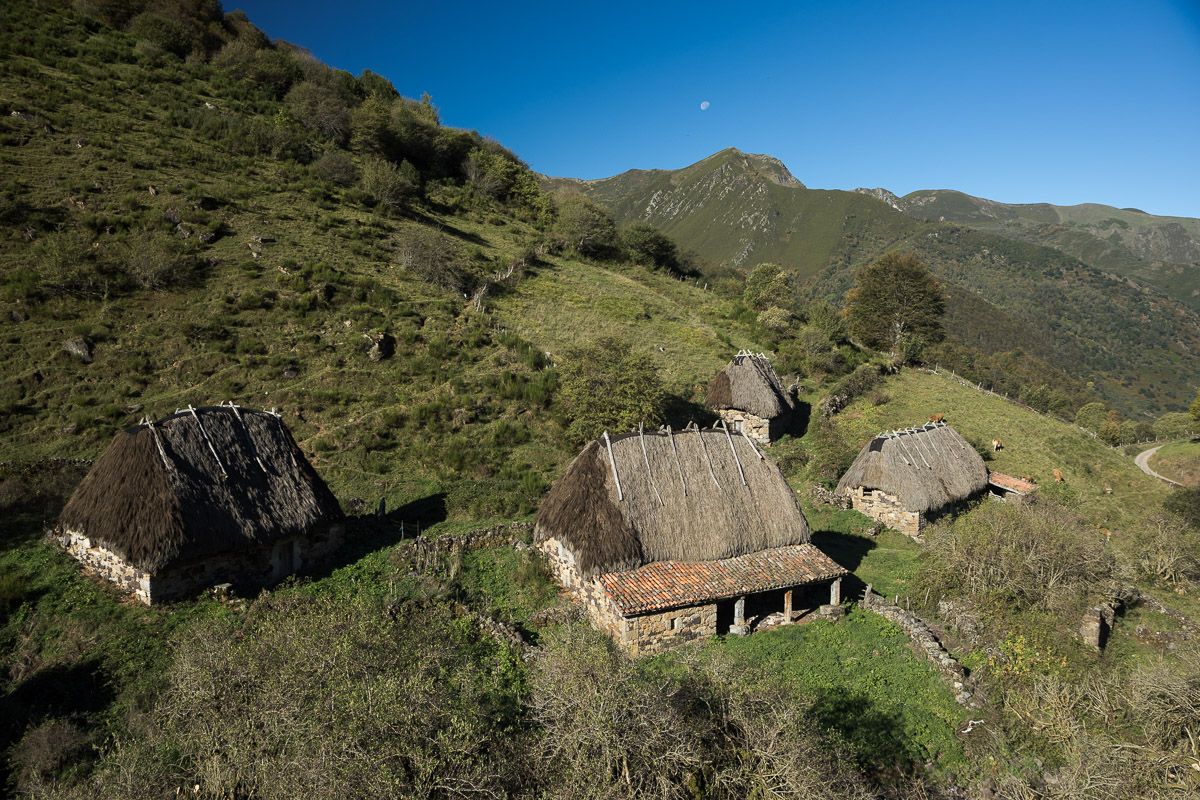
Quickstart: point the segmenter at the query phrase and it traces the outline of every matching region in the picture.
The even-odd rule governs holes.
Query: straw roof
[[[794,410],[795,403],[782,384],[767,358],[762,354],[754,354],[744,351],[739,353],[714,378],[709,387],[706,399],[706,406],[715,410],[734,409],[749,413],[761,418],[770,419],[789,413]]]
[[[62,511],[58,528],[77,530],[139,568],[154,573],[171,564],[258,545],[306,533],[315,526],[343,517],[337,500],[306,459],[277,414],[225,406],[185,410],[151,424],[145,423],[121,432],[97,460]]]
[[[981,457],[967,441],[946,423],[928,423],[924,427],[881,433],[865,446],[838,484],[839,493],[857,487],[883,491],[897,498],[905,510],[913,512],[928,512],[965,499],[984,489],[988,480],[986,467]]]
[[[765,458],[749,439],[720,428],[702,431],[692,427],[680,432],[636,433],[610,438],[611,448],[604,438],[589,443],[550,490],[540,508],[537,520],[538,539],[556,538],[571,550],[583,576],[633,569],[654,561],[715,561],[780,546],[808,543],[810,531],[793,492],[775,464]]]

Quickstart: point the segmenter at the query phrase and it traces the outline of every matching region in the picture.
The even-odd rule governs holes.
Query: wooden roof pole
[[[202,435],[210,451],[214,457],[223,476],[227,478],[228,474],[216,451],[214,446],[205,429],[194,407],[189,404],[187,410],[191,413],[192,417],[196,420]]]
[[[640,423],[638,433],[649,482],[660,504],[666,506],[654,480],[653,472],[648,459],[648,454],[644,437],[644,423]]]
[[[256,462],[265,475],[268,472],[267,469],[257,454],[257,449],[250,431],[243,418],[240,413],[239,409],[234,402],[230,399],[228,406],[244,429]]]
[[[687,496],[688,493],[686,481],[682,468],[677,446],[673,438],[673,434],[669,424],[666,428],[666,432],[671,445],[678,473],[683,489],[684,496]]]
[[[721,424],[726,436],[738,469],[739,475],[744,486],[748,488],[748,484],[746,480],[742,466],[730,433],[728,427],[722,418]]]
[[[616,484],[618,492],[618,500],[623,502],[623,492],[612,447],[610,438],[608,432],[604,431],[603,437],[606,445],[610,464]]]
[[[143,419],[145,423],[150,429],[160,455],[164,464],[169,471],[173,472],[174,469],[166,453],[159,434],[152,420],[145,416]]]
[[[716,476],[712,461],[705,442],[703,438],[703,431],[696,427],[695,431],[698,436],[713,480],[718,489],[722,488]]]

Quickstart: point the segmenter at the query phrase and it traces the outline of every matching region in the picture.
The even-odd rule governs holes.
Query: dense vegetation
[[[1128,427],[1076,380],[958,342],[932,346],[1000,379],[1054,387],[1026,404],[1074,417],[1098,435],[914,368],[855,344],[837,292],[813,293],[792,265],[715,271],[652,226],[619,222],[585,196],[549,194],[516,155],[472,132],[443,127],[431,98],[403,99],[381,76],[333,71],[210,1],[8,3],[0,36],[4,178],[0,196],[3,357],[0,438],[0,738],[7,790],[28,797],[466,797],[982,797],[1184,797],[1195,790],[1198,666],[1188,631],[1200,569],[1195,493],[1169,493],[1105,442]],[[1041,481],[1045,502],[1026,510],[982,505],[936,527],[924,547],[890,531],[871,536],[865,517],[805,502],[818,544],[884,594],[901,597],[949,631],[951,645],[982,683],[986,707],[968,712],[894,625],[855,607],[846,617],[630,661],[580,621],[527,548],[494,547],[468,552],[434,571],[417,565],[409,548],[414,528],[431,538],[527,517],[579,443],[607,427],[707,419],[700,404],[706,379],[739,348],[775,349],[777,366],[817,410],[810,425],[772,450],[797,490],[834,481],[865,437],[942,412],[977,446],[1002,436],[994,466]],[[41,534],[87,465],[120,426],[182,406],[230,399],[277,408],[351,515],[349,543],[336,564],[251,599],[141,609],[85,576]],[[1104,597],[1110,583],[1138,587],[1148,600],[1131,608],[1102,660],[1075,641],[1079,611]],[[947,289],[945,328],[970,295]],[[796,188],[769,163],[757,167],[777,189]],[[944,280],[948,263],[914,247]],[[1179,416],[1158,420],[1171,433],[1185,423]],[[893,224],[861,219],[862,232]]]

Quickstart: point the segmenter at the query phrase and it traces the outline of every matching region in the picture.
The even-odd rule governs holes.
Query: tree
[[[606,430],[613,432],[632,430],[640,424],[657,425],[662,416],[666,395],[655,368],[648,356],[630,351],[623,342],[610,338],[604,338],[570,353],[563,368],[559,400],[562,410],[569,421],[568,435],[576,445],[596,437]]]
[[[351,115],[345,99],[334,90],[311,81],[304,81],[293,86],[286,96],[285,101],[293,115],[302,125],[339,145],[343,145],[348,141],[351,131]]]
[[[1166,412],[1154,424],[1154,431],[1157,438],[1164,439],[1176,439],[1186,437],[1200,428],[1196,421],[1188,412]]]
[[[1076,425],[1087,430],[1098,433],[1108,414],[1108,410],[1102,402],[1090,402],[1079,408],[1076,414],[1075,421]]]
[[[792,304],[791,287],[788,275],[782,266],[764,261],[753,268],[747,276],[743,293],[743,303],[755,311],[761,312],[773,307],[786,307]]]
[[[623,227],[620,233],[621,244],[630,257],[640,263],[663,269],[674,270],[678,269],[680,259],[678,249],[674,241],[651,224],[643,222],[635,222]]]
[[[851,333],[865,345],[878,349],[888,349],[896,356],[906,351],[911,355],[927,344],[939,341],[943,338],[942,322],[945,300],[940,285],[931,273],[914,255],[906,253],[891,253],[860,269],[855,277],[855,284],[846,295],[846,309]]]
[[[1196,396],[1189,406],[1189,413],[1195,421],[1200,422],[1200,390],[1198,390]]]
[[[582,256],[600,258],[609,257],[617,252],[617,229],[610,215],[596,204],[579,195],[572,195],[561,201],[553,231],[555,237],[561,245]]]

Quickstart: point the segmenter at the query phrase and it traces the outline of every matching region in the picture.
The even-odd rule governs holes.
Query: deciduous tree
[[[940,340],[943,336],[942,321],[946,301],[939,283],[919,259],[909,253],[890,253],[860,269],[855,277],[855,284],[846,296],[846,307],[851,333],[864,344],[872,348],[889,350],[895,355],[919,353],[920,347]]]

